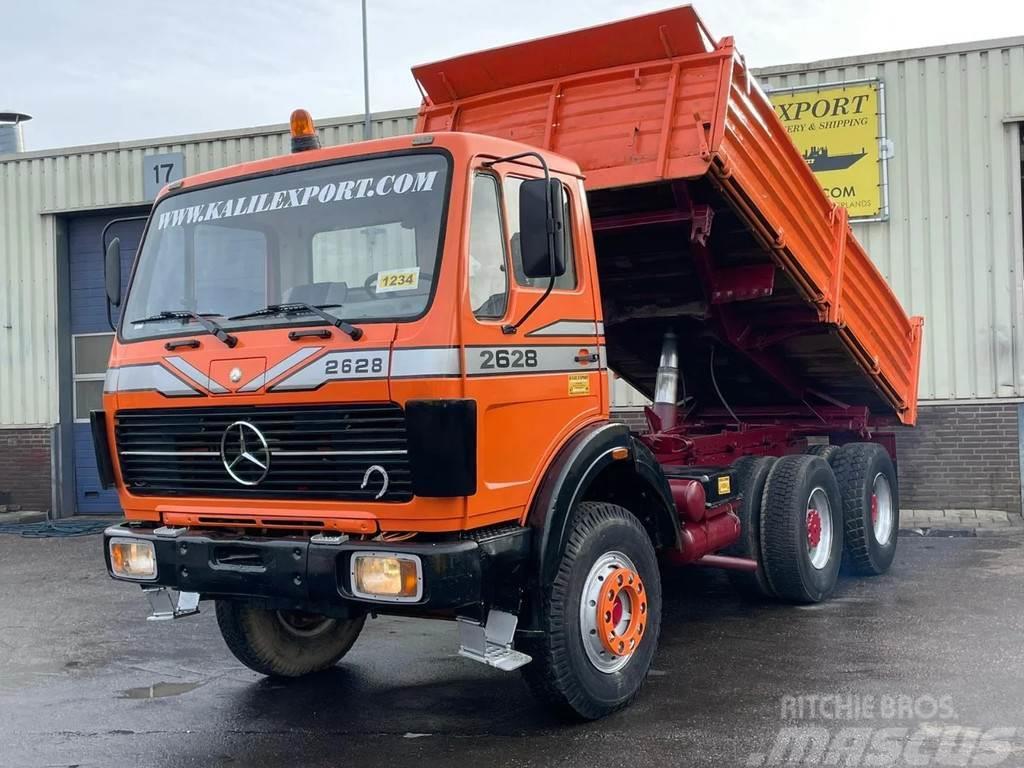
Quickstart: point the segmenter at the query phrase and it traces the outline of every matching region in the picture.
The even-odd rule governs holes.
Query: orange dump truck
[[[728,38],[716,41],[688,7],[415,68],[424,96],[417,134],[322,149],[308,113],[292,115],[292,154],[196,175],[163,189],[149,220],[123,302],[117,238],[107,244],[108,297],[120,314],[101,410],[91,421],[104,482],[117,487],[127,521],[106,531],[104,552],[111,576],[143,585],[157,618],[182,618],[212,600],[224,639],[241,662],[266,675],[299,676],[332,666],[353,646],[368,615],[385,613],[456,619],[460,655],[505,670],[522,669],[538,696],[570,717],[597,718],[628,704],[639,692],[657,645],[663,606],[658,562],[723,567],[744,594],[799,603],[823,601],[834,588],[843,553],[861,574],[882,574],[895,556],[899,512],[892,426],[914,423],[922,322],[906,314],[800,156]],[[639,436],[609,419],[609,369],[650,396],[649,431]]]

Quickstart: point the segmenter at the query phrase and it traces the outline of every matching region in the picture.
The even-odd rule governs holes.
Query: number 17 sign
[[[143,192],[145,201],[152,201],[163,187],[169,183],[183,178],[185,174],[185,166],[183,154],[179,152],[146,155],[143,159]]]

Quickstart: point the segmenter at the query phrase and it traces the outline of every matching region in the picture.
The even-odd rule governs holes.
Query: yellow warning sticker
[[[717,480],[717,489],[719,495],[727,495],[731,493],[731,481],[730,477],[726,475],[727,476],[720,476]]]
[[[376,293],[390,292],[417,289],[420,271],[418,267],[379,271],[377,278]]]
[[[570,396],[589,395],[591,391],[590,384],[590,374],[569,374],[568,379],[568,393]]]

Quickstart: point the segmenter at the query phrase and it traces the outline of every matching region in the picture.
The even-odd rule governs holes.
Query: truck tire
[[[879,575],[885,573],[890,567],[895,555],[899,525],[898,484],[894,465],[887,451],[880,445],[873,443],[852,443],[842,447],[832,462],[839,488],[845,525],[845,547],[849,563],[856,572],[862,575]]]
[[[835,587],[842,558],[843,536],[843,521],[840,495],[835,475],[827,462],[819,457],[804,455],[790,455],[778,459],[768,476],[762,503],[761,518],[761,545],[763,564],[769,585],[779,598],[796,603],[816,603],[826,598]]]
[[[732,466],[735,471],[737,491],[743,496],[738,514],[741,526],[740,540],[724,550],[724,554],[757,560],[759,565],[755,573],[729,569],[728,576],[734,588],[744,597],[757,600],[775,596],[764,572],[760,542],[760,523],[763,493],[768,475],[776,461],[776,457],[763,457],[745,456],[735,461]]]
[[[657,646],[661,620],[661,586],[657,560],[650,538],[639,520],[624,508],[607,502],[580,502],[574,510],[570,533],[554,581],[542,588],[540,622],[543,635],[525,642],[522,647],[534,660],[523,668],[524,678],[535,694],[561,716],[575,720],[595,720],[625,707],[637,697],[645,681]]]
[[[244,601],[234,600],[216,600],[216,615],[221,634],[233,655],[246,666],[261,674],[273,677],[298,677],[330,668],[348,652],[358,637],[365,622],[365,616],[344,620],[297,612],[288,612],[257,608]]]
[[[817,444],[808,446],[804,453],[807,455],[817,456],[824,459],[832,465],[833,458],[839,450],[840,446],[828,444],[828,445]]]

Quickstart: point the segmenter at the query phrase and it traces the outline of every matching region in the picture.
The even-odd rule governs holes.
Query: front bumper
[[[144,587],[163,586],[200,594],[205,598],[244,598],[258,601],[270,607],[345,616],[354,611],[372,610],[382,613],[434,614],[445,616],[475,614],[475,608],[493,602],[498,589],[507,587],[510,574],[520,572],[519,563],[529,555],[529,529],[513,528],[474,538],[427,542],[353,541],[343,536],[333,537],[283,536],[271,538],[208,530],[159,529],[126,523],[109,527],[104,534],[104,550],[108,572],[112,576],[108,541],[114,537],[137,537],[153,542],[157,564],[157,579],[139,582]],[[352,593],[350,572],[352,554],[359,551],[388,552],[418,556],[422,565],[423,587],[419,601],[399,603],[358,597]]]

